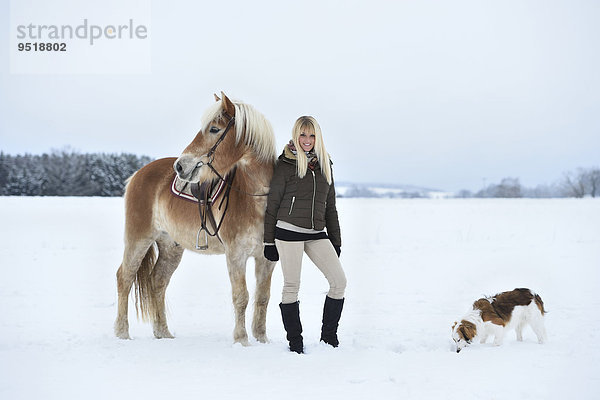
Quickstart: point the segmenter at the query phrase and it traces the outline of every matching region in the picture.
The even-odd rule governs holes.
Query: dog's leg
[[[482,344],[485,344],[489,336],[488,332],[487,331],[485,332],[481,335],[480,343]]]
[[[493,342],[495,346],[499,346],[503,344],[504,335],[505,331],[504,327],[500,326],[495,326],[494,329],[495,337]]]
[[[523,320],[517,324],[517,325],[515,329],[518,342],[519,341],[523,341],[523,335],[522,335],[524,327],[526,326],[526,322]]]
[[[547,335],[544,324],[543,316],[539,315],[539,316],[532,318],[530,324],[532,328],[538,339],[538,343],[542,344],[546,342],[547,340]]]

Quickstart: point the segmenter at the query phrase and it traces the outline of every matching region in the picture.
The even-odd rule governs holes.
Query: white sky
[[[152,1],[149,34],[152,61],[150,74],[10,74],[9,29],[0,29],[0,150],[9,153],[40,153],[69,146],[82,152],[129,152],[157,157],[178,156],[199,130],[201,113],[214,101],[211,93],[222,91],[257,107],[274,125],[279,148],[288,140],[293,122],[299,115],[312,114],[320,122],[337,181],[396,183],[412,184],[447,190],[476,189],[505,177],[519,177],[526,187],[555,181],[567,170],[600,165],[600,2],[571,0],[435,1],[215,1]],[[83,14],[80,0],[77,12],[63,11],[76,22],[95,16],[90,2],[89,16]],[[2,0],[1,26],[9,26],[9,3]]]

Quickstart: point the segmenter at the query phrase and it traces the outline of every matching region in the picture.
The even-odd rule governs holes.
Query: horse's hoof
[[[154,334],[155,338],[160,339],[174,339],[175,337],[174,335],[170,334],[165,334],[157,335],[159,334]]]
[[[250,346],[250,344],[247,337],[242,337],[244,338],[236,338],[234,339],[234,343],[239,343],[243,346],[246,347]]]
[[[153,332],[156,339],[172,339],[176,338],[172,335],[168,329],[162,329],[160,330],[156,330]]]
[[[264,335],[261,335],[255,336],[256,340],[261,343],[267,343],[269,342],[268,338],[265,333]]]
[[[131,340],[131,338],[127,332],[118,333],[116,332],[115,334],[117,338],[124,340]]]
[[[127,323],[115,323],[114,331],[115,335],[117,338],[126,340],[131,339],[129,335],[129,328]]]

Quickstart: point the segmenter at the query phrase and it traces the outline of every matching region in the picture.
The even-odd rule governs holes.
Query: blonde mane
[[[232,101],[235,107],[235,120],[236,145],[243,139],[245,144],[251,147],[260,161],[274,161],[276,157],[275,136],[270,122],[259,112],[252,106],[239,101]],[[220,121],[223,117],[222,112],[223,100],[219,100],[206,110],[202,118],[203,125],[202,130],[205,135],[209,130],[209,124],[215,120]]]

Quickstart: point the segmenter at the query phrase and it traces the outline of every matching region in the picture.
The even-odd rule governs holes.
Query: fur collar
[[[296,154],[294,154],[287,144],[286,146],[285,144],[284,148],[282,156],[283,156],[291,160],[297,160]]]
[[[286,158],[291,162],[296,163],[297,157],[297,151],[292,140],[284,147],[284,149],[282,156]],[[316,169],[318,165],[318,159],[314,151],[306,152],[308,160],[308,168],[312,170]]]

